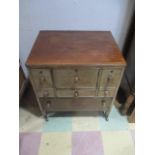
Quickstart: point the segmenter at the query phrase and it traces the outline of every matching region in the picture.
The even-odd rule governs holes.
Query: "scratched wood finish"
[[[100,89],[107,87],[116,87],[117,84],[121,74],[122,69],[120,68],[115,69],[117,68],[114,69],[112,68],[110,69],[103,69],[101,74]]]
[[[56,93],[57,91],[57,97],[75,97],[75,93],[77,90],[78,94],[77,93],[78,97],[95,97],[96,95],[96,89],[88,89],[82,88],[84,89],[78,89],[74,90],[70,89],[57,89]]]
[[[71,69],[54,69],[53,71],[54,77],[56,88],[75,88],[73,87],[80,88],[96,88],[97,77],[98,71],[97,69],[93,69],[89,67],[90,68],[82,69],[77,69],[79,68]]]
[[[126,63],[119,49],[112,36],[111,32],[107,31],[40,31],[40,32],[34,44],[30,54],[26,62],[26,64],[29,70],[30,74],[31,81],[37,98],[38,104],[43,115],[47,118],[48,111],[103,111],[107,117],[110,112],[113,103],[115,99],[116,95],[124,70]]]
[[[121,54],[121,53],[117,45],[114,40],[110,31],[40,31],[35,43],[29,56],[26,63],[27,66],[35,67],[38,66],[47,67],[52,66],[73,65],[87,66],[102,65],[125,65],[125,61]]]
[[[41,97],[55,97],[54,90],[54,88],[43,88],[38,90],[37,89],[38,96]]]
[[[109,87],[105,89],[100,89],[98,93],[98,96],[103,97],[101,96],[106,97],[113,97],[116,89],[115,87]]]
[[[112,98],[81,98],[77,99],[71,98],[62,98],[64,99],[56,98],[48,98],[45,100],[44,98],[40,98],[40,101],[44,109],[48,109],[48,111],[104,111],[109,110],[111,104]],[[102,103],[103,99],[105,102],[105,104]]]
[[[46,69],[31,69],[30,71],[34,81],[35,86],[37,90],[39,89],[53,87],[53,84],[52,83],[50,70]]]

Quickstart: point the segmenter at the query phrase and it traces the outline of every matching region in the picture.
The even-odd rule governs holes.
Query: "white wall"
[[[39,31],[40,30],[47,30],[45,29],[52,30],[111,30],[121,50],[122,49],[124,41],[131,15],[134,4],[134,0],[20,0],[20,31],[19,53],[22,66],[26,75],[27,75],[27,70],[25,67],[25,62],[28,56],[32,46]]]

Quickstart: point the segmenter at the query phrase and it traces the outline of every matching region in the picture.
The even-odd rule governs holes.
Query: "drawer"
[[[107,87],[116,87],[118,82],[121,77],[121,74],[122,70],[120,69],[103,69],[101,72],[100,87],[101,89]]]
[[[54,69],[53,71],[55,84],[56,88],[96,88],[97,78],[98,74],[98,70],[96,69],[91,69],[87,68],[89,69]]]
[[[99,90],[98,95],[99,96],[109,97],[113,97],[115,93],[115,88],[108,88],[105,90],[101,89],[103,90]]]
[[[54,93],[54,89],[52,88],[41,88],[43,89],[37,90],[37,93],[40,98],[41,97],[54,97],[55,96]]]
[[[46,69],[31,69],[30,72],[32,76],[34,83],[36,89],[38,90],[42,88],[52,88],[52,82],[50,70]]]
[[[46,109],[48,111],[109,111],[112,103],[112,98],[103,98],[105,99],[99,98],[80,98],[76,99],[70,98],[60,98],[46,99],[40,98],[40,101],[44,110]]]
[[[57,96],[58,97],[89,97],[93,96],[91,97],[95,96],[96,92],[96,90],[94,89],[78,89],[74,90],[70,89],[58,89],[56,90]]]

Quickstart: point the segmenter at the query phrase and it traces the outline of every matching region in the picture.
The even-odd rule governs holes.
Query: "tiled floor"
[[[69,114],[67,113],[57,114],[50,118],[47,123],[42,117],[33,115],[33,114],[21,108],[20,109],[20,155],[134,155],[134,124],[129,124],[125,116],[121,116],[115,108],[113,107],[109,117],[109,121],[107,123],[101,113],[96,112],[88,113],[84,113],[78,112]]]

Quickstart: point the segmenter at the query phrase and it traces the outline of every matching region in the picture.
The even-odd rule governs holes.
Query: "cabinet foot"
[[[104,120],[109,121],[109,118],[107,117],[104,118],[106,119]]]
[[[55,112],[49,112],[51,113],[46,113],[44,116],[44,117],[47,122],[49,119],[49,117],[51,117],[55,115]]]
[[[46,114],[44,117],[47,122],[48,120],[48,116]]]
[[[104,116],[106,121],[109,121],[108,115],[105,111],[104,113]]]
[[[44,116],[45,120],[48,121],[48,113],[46,112],[45,111]]]

